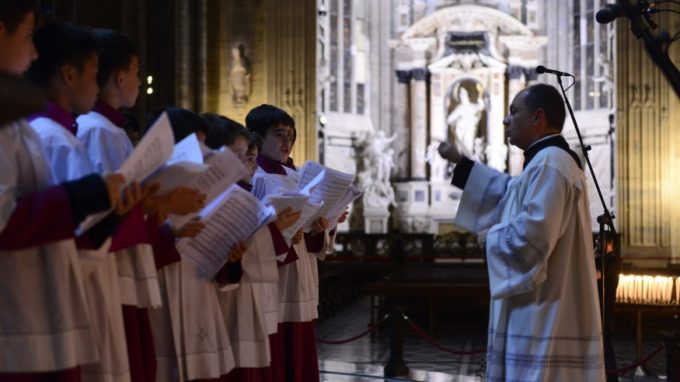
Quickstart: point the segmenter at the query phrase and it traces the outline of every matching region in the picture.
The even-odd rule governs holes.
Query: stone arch
[[[534,36],[533,32],[526,26],[514,17],[495,9],[487,7],[475,5],[459,5],[441,9],[422,19],[411,26],[402,36],[402,40],[417,38],[429,37],[443,33],[450,30],[455,25],[467,30],[475,30],[497,31],[498,35]]]

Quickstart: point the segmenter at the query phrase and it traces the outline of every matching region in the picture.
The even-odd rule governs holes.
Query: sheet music
[[[246,240],[262,226],[271,220],[275,213],[273,208],[265,205],[258,200],[254,196],[237,185],[232,185],[211,203],[199,214],[206,226],[201,233],[194,238],[184,238],[178,241],[177,248],[181,255],[196,264],[206,278],[212,278],[226,262],[229,251],[237,242]]]
[[[123,163],[117,172],[125,176],[126,184],[130,184],[134,181],[142,181],[165,163],[170,158],[173,153],[175,144],[174,137],[170,123],[166,113],[164,112],[142,138],[131,154]]]
[[[162,196],[166,195],[175,188],[189,184],[196,178],[209,170],[209,166],[202,164],[187,162],[180,162],[163,166],[146,179],[144,183],[158,183],[160,187],[155,195]]]
[[[286,175],[257,173],[253,180],[253,193],[258,199],[263,200],[266,195],[288,193],[294,193],[298,191],[297,182],[291,177]]]
[[[359,190],[356,186],[351,185],[348,189],[346,193],[338,202],[335,208],[332,209],[326,216],[329,222],[329,230],[333,230],[337,227],[338,221],[337,221],[340,217],[345,211],[347,207],[353,203],[356,200],[363,195],[363,191]]]
[[[264,198],[264,203],[271,206],[276,210],[277,214],[289,207],[290,207],[293,212],[302,211],[301,216],[295,224],[281,232],[282,235],[288,244],[291,242],[292,238],[299,229],[304,225],[306,216],[307,219],[317,211],[320,206],[315,205],[311,205],[308,203],[309,195],[300,193],[287,193],[285,194],[269,195]]]
[[[287,208],[291,208],[292,211],[295,212],[302,210],[302,209],[309,199],[309,195],[298,193],[283,193],[285,194],[267,195],[263,201],[266,205],[270,205],[276,210],[277,214],[281,212]]]
[[[282,235],[288,244],[290,244],[295,233],[301,228],[307,225],[308,223],[311,224],[312,220],[317,214],[319,210],[324,204],[323,202],[319,203],[314,203],[310,201],[307,201],[302,208],[302,212],[300,217],[298,221],[292,226],[288,228],[281,232]]]
[[[333,210],[338,208],[342,198],[346,195],[348,189],[352,184],[355,176],[328,168],[314,162],[307,162],[301,172],[302,176],[300,182],[301,184],[311,178],[313,174],[317,174],[316,178],[322,174],[323,178],[316,187],[311,190],[310,201],[314,203],[324,202],[323,206],[318,210],[316,215],[310,219],[305,226],[305,231],[309,232],[312,228],[310,224],[319,217],[328,217]]]
[[[196,189],[206,195],[206,204],[210,203],[229,187],[248,175],[248,171],[232,151],[227,148],[225,151],[211,153],[206,157],[205,164],[209,166],[208,169],[184,184],[190,188]],[[170,215],[169,218],[174,227],[181,227],[197,215],[195,213],[182,216],[176,215]]]
[[[317,162],[311,161],[307,161],[299,171],[299,177],[298,184],[300,188],[303,188],[317,176],[324,171],[325,167]]]
[[[161,115],[147,132],[132,152],[116,172],[122,174],[125,178],[125,185],[128,185],[134,181],[142,181],[165,163],[171,156],[173,152],[175,144],[171,125],[166,113],[164,111]],[[80,225],[76,230],[76,235],[81,235],[102,220],[112,212],[113,208],[110,210],[88,216]]]
[[[201,145],[198,140],[196,134],[192,133],[174,146],[171,157],[165,162],[165,165],[170,165],[182,162],[203,163],[203,153],[201,149]]]

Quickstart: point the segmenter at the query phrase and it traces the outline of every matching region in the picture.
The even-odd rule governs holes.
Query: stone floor
[[[399,381],[432,381],[436,382],[453,381],[483,381],[485,367],[484,354],[459,356],[441,351],[427,343],[409,328],[405,328],[404,359],[410,370],[410,376],[406,378],[383,378],[383,367],[389,358],[389,341],[387,329],[381,330],[373,336],[369,335],[351,343],[340,345],[330,345],[318,342],[318,350],[322,381],[374,381],[378,380]],[[436,339],[444,346],[457,350],[465,350],[480,349],[486,347],[486,318],[473,314],[457,315],[453,312],[448,312],[440,318],[437,329],[438,335]],[[319,322],[317,329],[318,339],[338,340],[350,337],[366,330],[369,317],[369,299],[362,299],[357,303],[331,317]],[[637,358],[632,334],[628,330],[627,333],[616,333],[615,345],[619,369],[628,366]],[[665,354],[663,350],[648,363],[648,369],[653,373],[666,374]],[[644,353],[649,354],[661,344],[661,337],[649,335],[644,341]],[[635,372],[630,372],[621,378],[622,381],[657,381],[665,377],[636,376]],[[412,319],[427,332],[428,329],[426,317],[414,312]]]

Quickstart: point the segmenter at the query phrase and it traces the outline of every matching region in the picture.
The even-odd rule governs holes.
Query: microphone
[[[539,74],[547,73],[552,74],[559,76],[568,76],[574,78],[572,74],[555,70],[551,69],[549,69],[541,65],[540,65],[536,67],[536,72]]]
[[[604,8],[600,10],[596,14],[596,21],[601,24],[607,24],[613,22],[616,18],[624,16],[624,11],[621,5],[617,4],[605,4]]]

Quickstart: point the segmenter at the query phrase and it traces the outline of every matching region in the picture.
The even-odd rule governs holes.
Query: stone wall
[[[169,106],[179,106],[198,112],[217,111],[244,124],[246,114],[253,107],[266,102],[283,108],[295,118],[298,136],[293,153],[296,162],[301,163],[307,159],[316,159],[316,27],[317,9],[315,0],[263,0],[241,1],[213,0],[149,0],[145,1],[121,0],[86,1],[70,0],[53,0],[50,4],[53,18],[90,27],[103,27],[119,30],[135,39],[139,49],[143,82],[137,107],[133,111],[143,123],[148,112]],[[230,73],[234,66],[233,49],[240,45],[244,47],[245,56],[250,64],[250,93],[246,102],[237,102],[233,99]],[[146,78],[153,75],[153,94],[147,94]]]
[[[680,162],[680,108],[678,97],[669,86],[662,74],[645,52],[642,42],[635,39],[626,20],[617,22],[617,63],[616,67],[617,99],[617,164],[618,226],[622,236],[623,255],[638,263],[663,265],[680,263],[680,173],[678,167]],[[679,28],[680,16],[662,13],[654,16],[662,29],[674,33]],[[677,46],[671,49],[671,57],[675,63],[680,63],[680,56]]]

